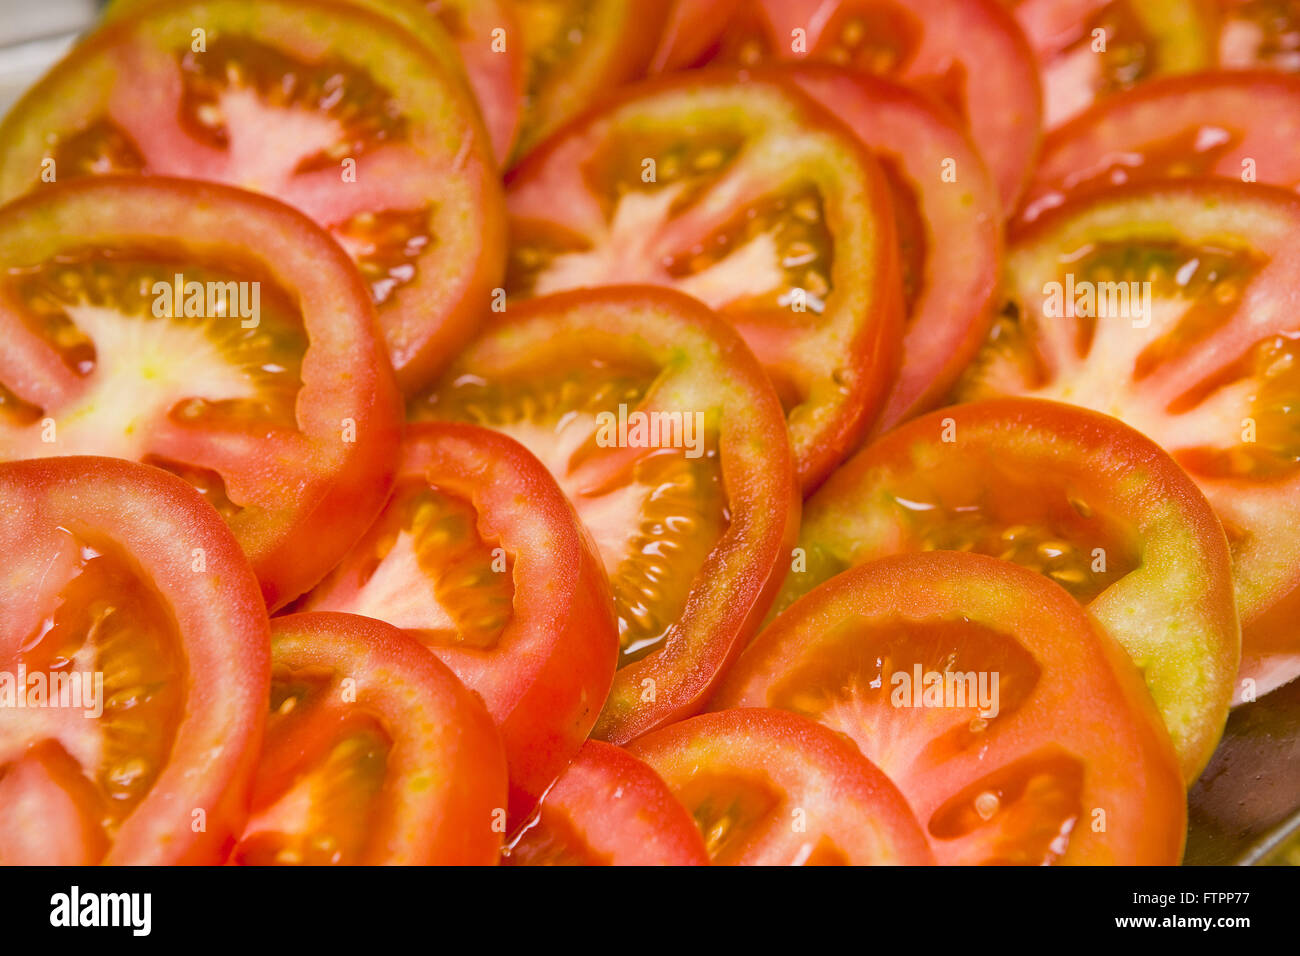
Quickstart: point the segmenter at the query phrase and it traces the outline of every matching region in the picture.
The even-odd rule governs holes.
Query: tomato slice
[[[665,3],[629,3],[624,0],[508,0],[520,28],[525,56],[525,92],[522,117],[514,158],[519,159],[566,122],[611,89],[640,76],[653,55],[669,11]]]
[[[497,316],[429,392],[412,400],[407,412],[411,418],[467,421],[500,430],[520,441],[551,470],[595,540],[613,587],[621,649],[613,690],[595,729],[596,735],[618,744],[697,709],[724,666],[754,632],[777,589],[797,526],[799,500],[779,402],[750,351],[728,326],[692,299],[665,289],[625,287],[553,296],[525,303]]]
[[[444,65],[454,71],[464,71],[476,97],[497,159],[502,164],[510,154],[519,120],[523,86],[523,48],[519,43],[510,44],[509,37],[517,30],[508,0],[346,0],[346,2],[372,10],[393,20],[427,46]],[[138,11],[154,0],[110,0],[104,18],[109,22]]]
[[[72,457],[0,464],[0,608],[0,851],[0,864],[208,864],[220,862],[245,820],[269,685],[268,626],[256,579],[226,526],[193,488],[160,470],[111,458]]]
[[[501,731],[510,763],[510,817],[520,823],[579,749],[592,728],[611,685],[618,654],[618,633],[610,590],[596,548],[546,467],[515,441],[498,432],[466,425],[428,422],[408,428],[394,492],[377,521],[331,574],[299,604],[303,610],[351,611],[389,622],[419,640],[482,697]]]
[[[986,345],[957,388],[961,397],[1019,393],[1087,406],[1125,420],[1162,445],[1197,482],[1225,526],[1233,559],[1236,599],[1243,627],[1242,666],[1238,692],[1264,692],[1300,670],[1300,647],[1293,621],[1300,610],[1300,545],[1291,529],[1300,519],[1300,404],[1300,319],[1291,301],[1300,272],[1300,198],[1275,187],[1216,180],[1125,187],[1058,208],[1026,229],[1009,248],[1006,284],[1007,304]]]
[[[270,714],[252,796],[252,816],[231,855],[231,862],[246,865],[493,865],[500,850],[507,774],[503,748],[483,703],[417,642],[382,622],[351,614],[321,613],[277,617],[272,623]]]
[[[1214,66],[1213,14],[1205,0],[1012,0],[1015,17],[1026,35],[1038,61],[1042,80],[1046,129],[1054,129],[1079,114],[1095,102],[1156,77],[1184,74]]]
[[[625,91],[556,136],[515,171],[507,188],[513,234],[506,288],[514,295],[543,295],[567,289],[627,283],[650,283],[674,287],[704,301],[735,325],[764,364],[785,404],[800,483],[810,490],[841,460],[876,415],[896,369],[902,307],[892,209],[885,177],[864,147],[817,104],[781,80],[710,72],[679,75]]]
[[[693,816],[712,862],[719,865],[926,865],[934,862],[920,827],[899,790],[846,739],[805,718],[779,710],[739,709],[707,714],[670,725],[632,743],[628,749],[657,772]]]
[[[1041,114],[1039,82],[1032,53],[1011,15],[995,0],[745,0],[742,8],[714,38],[712,46],[698,61],[752,67],[765,60],[811,60],[846,66],[906,82],[938,97],[968,122],[973,135],[997,183],[1005,210],[1013,209],[1030,172],[1038,143]]]
[[[198,487],[229,523],[258,573],[268,605],[280,606],[319,580],[366,528],[386,497],[400,438],[401,408],[364,286],[339,246],[303,216],[278,203],[225,186],[139,177],[83,179],[39,191],[0,212],[0,460],[90,453],[135,459],[175,472]]]
[[[351,3],[323,10],[306,0],[212,1],[149,5],[97,31],[31,89],[0,125],[0,199],[8,200],[56,177],[59,181],[110,172],[139,173],[218,181],[268,194],[302,210],[334,236],[358,265],[376,303],[392,361],[405,388],[422,385],[472,333],[478,315],[501,280],[504,216],[490,145],[449,41],[431,20],[415,35],[382,14]],[[431,55],[429,36],[439,34],[445,54]]]
[[[1235,69],[1260,67],[1292,73],[1300,72],[1300,11],[1291,0],[1214,0],[1213,5],[1218,15],[1218,61],[1222,67]]]
[[[1057,582],[1083,603],[1138,664],[1170,732],[1187,780],[1194,779],[1209,759],[1224,727],[1238,665],[1240,639],[1226,538],[1203,494],[1161,447],[1115,419],[1068,405],[1015,398],[990,400],[941,410],[900,427],[848,462],[807,503],[799,537],[807,562],[788,577],[775,606],[779,611],[839,571],[900,552],[930,550],[974,551],[1026,566]]]
[[[703,56],[714,39],[725,31],[744,0],[672,0],[669,13],[656,51],[648,68],[649,73],[661,73],[686,68]]]
[[[997,190],[973,144],[951,115],[932,99],[901,85],[842,67],[808,64],[784,68],[780,72],[833,111],[879,159],[890,187],[899,246],[906,320],[902,367],[872,432],[882,433],[942,400],[986,336],[994,315],[1002,247],[1002,217]]]
[[[1100,103],[1046,137],[1041,158],[1019,216],[1028,222],[1072,196],[1105,190],[1119,184],[1168,178],[1216,176],[1295,188],[1300,185],[1300,158],[1291,146],[1300,131],[1300,78],[1261,71],[1224,72],[1152,80]]]
[[[694,820],[661,779],[647,765],[620,748],[596,740],[586,742],[570,766],[547,793],[537,816],[508,849],[503,862],[514,865],[608,865],[615,866],[708,865],[709,858]]]
[[[1176,756],[1138,671],[1124,653],[1063,588],[1033,572],[988,556],[938,551],[894,556],[843,572],[792,605],[747,648],[714,702],[719,707],[777,707],[813,718],[852,740],[903,791],[941,864],[1175,864],[1181,855],[1186,826],[1185,796]]]

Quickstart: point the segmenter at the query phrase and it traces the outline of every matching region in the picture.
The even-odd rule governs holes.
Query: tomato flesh
[[[711,72],[661,80],[628,92],[571,126],[514,171],[507,190],[514,234],[506,287],[512,295],[538,295],[614,284],[645,283],[672,287],[698,298],[732,322],[762,361],[785,405],[801,481],[806,489],[818,484],[876,416],[894,371],[901,320],[893,217],[885,178],[864,148],[824,112],[780,79],[752,77],[738,85],[730,74]]]
[[[374,326],[374,314],[354,270],[332,239],[287,207],[227,187],[145,178],[93,178],[57,186],[8,206],[0,217],[0,293],[9,305],[0,317],[5,339],[0,354],[0,459],[89,454],[136,459],[190,480],[229,522],[259,574],[268,603],[279,607],[319,580],[376,513],[389,480],[400,427],[400,402]],[[309,520],[319,508],[338,509],[328,526]]]
[[[777,710],[742,709],[702,715],[665,727],[632,743],[629,750],[656,770],[695,819],[712,862],[719,865],[922,865],[934,862],[916,821],[897,788],[846,740],[805,718]]]
[[[270,718],[252,799],[253,812],[230,861],[241,865],[489,865],[495,862],[502,836],[493,819],[504,812],[506,773],[501,743],[481,702],[416,642],[380,622],[354,615],[321,613],[280,616],[273,623]]]
[[[735,334],[699,304],[676,293],[649,288],[625,288],[566,294],[534,300],[497,317],[432,390],[412,400],[407,413],[413,419],[465,421],[502,431],[529,449],[555,476],[599,550],[611,579],[621,647],[618,675],[595,733],[617,744],[696,707],[708,687],[765,611],[777,583],[776,567],[797,510],[779,404],[761,371]]]
[[[6,863],[218,863],[247,812],[247,791],[264,721],[258,699],[267,687],[266,617],[254,579],[227,528],[192,488],[156,469],[111,459],[72,457],[0,465],[0,501],[8,518],[0,536],[0,555],[7,570],[0,641],[0,860]]]
[[[272,0],[254,5],[222,1],[130,9],[87,39],[72,56],[47,74],[6,117],[1,135],[9,145],[0,164],[0,195],[6,200],[41,187],[53,169],[58,181],[114,173],[141,173],[221,182],[273,196],[299,209],[333,234],[359,267],[376,303],[392,362],[405,387],[421,385],[471,333],[475,316],[499,282],[504,241],[501,199],[487,137],[449,40],[431,18],[417,33],[406,33],[382,3],[376,11],[351,3],[327,12],[293,0]]]
[[[713,702],[716,707],[778,707],[804,715],[846,736],[899,787],[923,827],[937,860],[945,864],[1174,864],[1181,856],[1186,820],[1185,796],[1177,759],[1136,667],[1086,612],[1060,587],[1008,562],[980,555],[938,552],[893,556],[846,571],[792,605],[747,648]]]
[[[612,681],[617,659],[618,632],[609,588],[598,553],[551,474],[526,449],[496,431],[466,425],[424,423],[408,427],[396,488],[377,521],[329,576],[297,605],[300,609],[346,611],[385,620],[426,646],[483,698],[502,734],[510,766],[510,828],[523,822],[590,733]]]
[[[1300,391],[1296,341],[1300,336],[1288,299],[1300,263],[1292,249],[1300,222],[1300,203],[1290,193],[1260,184],[1179,181],[1121,188],[1096,197],[1085,196],[1039,219],[1015,241],[1008,256],[1008,303],[986,344],[957,387],[959,398],[1015,393],[1092,407],[1133,425],[1165,448],[1193,477],[1214,508],[1228,535],[1243,636],[1241,679],[1237,691],[1265,690],[1300,668],[1289,617],[1300,596],[1300,565],[1288,532],[1300,474],[1294,398]],[[1072,287],[1075,307],[1058,313],[1055,294]],[[1134,292],[1125,306],[1121,293]]]

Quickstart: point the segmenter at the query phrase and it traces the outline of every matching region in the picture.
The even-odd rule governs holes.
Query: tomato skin
[[[1259,70],[1212,72],[1154,79],[1102,101],[1050,133],[1017,217],[1022,225],[1068,200],[1107,190],[1120,183],[1152,182],[1174,175],[1194,175],[1241,179],[1248,159],[1252,173],[1262,182],[1294,189],[1300,184],[1300,165],[1287,147],[1295,131],[1294,115],[1300,107],[1300,78]],[[1192,145],[1206,133],[1213,133],[1208,149]],[[1154,162],[1151,155],[1153,145],[1161,152]]]
[[[563,293],[531,300],[492,317],[479,339],[460,355],[433,391],[464,376],[507,381],[531,360],[562,367],[613,354],[654,365],[664,376],[680,380],[700,407],[721,413],[720,458],[730,514],[729,527],[700,570],[683,612],[660,648],[618,670],[593,736],[619,745],[663,724],[698,711],[723,669],[760,625],[784,574],[783,562],[797,530],[800,501],[781,404],[756,359],[732,328],[695,300],[671,290],[645,286],[624,286]],[[437,407],[421,405],[419,397],[408,406],[409,418],[438,417]],[[642,700],[647,686],[656,688],[652,700]],[[548,464],[556,456],[533,449]],[[564,487],[566,475],[551,470]]]
[[[0,563],[7,568],[33,570],[19,559],[49,552],[53,537],[64,529],[75,535],[112,541],[129,555],[142,576],[167,599],[184,648],[188,703],[165,766],[147,794],[122,823],[101,862],[109,864],[213,864],[223,860],[247,814],[249,791],[263,734],[270,672],[267,619],[255,578],[234,538],[216,513],[189,484],[158,469],[115,459],[76,456],[0,464],[0,507],[7,519],[0,526]],[[9,661],[26,627],[52,599],[44,580],[20,580],[16,574],[6,582],[5,615],[0,621],[0,660]],[[204,829],[192,827],[194,810],[204,810]],[[202,552],[203,571],[196,571],[196,552]]]
[[[87,246],[151,245],[202,255],[206,250],[233,251],[250,259],[298,297],[309,342],[304,358],[295,424],[311,442],[312,459],[289,461],[303,450],[289,451],[271,429],[248,433],[249,440],[264,442],[264,454],[259,460],[239,459],[239,472],[223,475],[234,499],[251,505],[231,519],[232,528],[257,572],[268,607],[279,608],[317,582],[369,524],[387,496],[401,435],[401,399],[375,325],[375,312],[361,278],[339,246],[308,219],[280,202],[222,185],[151,177],[92,177],[48,187],[6,205],[0,213],[0,262],[10,268],[29,265]],[[16,430],[0,426],[0,457],[47,453],[46,445],[32,440],[40,426]],[[1,373],[23,382],[29,369],[24,353],[0,357]],[[271,484],[277,479],[298,485],[269,501]],[[77,378],[67,392],[78,395],[87,385]],[[320,513],[332,516],[326,523],[314,519]],[[206,243],[190,237],[219,237]]]
[[[907,234],[900,209],[899,244],[918,241],[924,248],[918,264],[905,251],[903,268],[920,266],[904,336],[904,360],[870,435],[878,435],[941,402],[961,371],[982,345],[992,319],[1002,256],[1002,214],[997,190],[971,138],[936,101],[907,87],[849,69],[809,62],[772,71],[789,79],[837,115],[888,166],[896,207],[913,203],[925,233],[917,240]],[[956,180],[936,184],[934,171],[951,164]],[[961,244],[945,242],[945,235],[964,235]]]
[[[725,862],[747,865],[801,865],[827,855],[848,865],[883,864],[926,865],[934,863],[925,838],[903,797],[887,777],[861,755],[851,742],[803,717],[780,710],[749,708],[703,714],[662,728],[629,744],[630,752],[653,768],[678,795],[700,774],[763,780],[774,792],[770,815],[754,824],[755,838],[740,849],[730,848]],[[804,810],[811,830],[802,840],[789,822],[792,811]],[[821,844],[828,838],[833,845],[828,855]],[[813,843],[819,829],[823,840]]]
[[[762,196],[772,178],[783,184],[802,174],[834,208],[825,212],[835,243],[835,265],[824,313],[808,309],[800,317],[783,305],[780,309],[747,308],[742,301],[749,290],[732,287],[697,296],[736,327],[782,393],[789,379],[802,385],[806,393],[791,401],[801,412],[788,418],[802,492],[809,494],[861,440],[882,408],[898,370],[903,322],[899,265],[889,187],[872,152],[826,108],[779,73],[745,74],[741,84],[732,69],[720,67],[663,76],[617,91],[564,126],[507,176],[507,203],[515,239],[550,228],[580,237],[607,256],[591,275],[565,276],[560,288],[542,290],[547,293],[621,285],[650,284],[679,289],[684,282],[671,274],[662,262],[701,241],[752,195]],[[816,153],[773,169],[773,163],[737,174],[742,183],[731,187],[747,199],[716,203],[694,202],[683,214],[645,224],[632,237],[646,248],[627,249],[626,237],[607,228],[603,203],[582,173],[588,158],[631,128],[650,138],[666,125],[661,117],[677,112],[682,124],[700,124],[699,115],[716,116],[717,128],[738,127],[769,154],[777,152],[768,140],[815,145]],[[789,325],[771,321],[775,312]]]
[[[477,511],[479,526],[497,535],[503,548],[513,554],[514,606],[511,620],[492,649],[441,644],[425,646],[486,702],[503,738],[510,765],[510,818],[512,826],[522,822],[580,747],[593,727],[614,676],[619,641],[609,585],[594,543],[545,466],[507,435],[470,425],[440,422],[411,424],[405,437],[398,481],[420,480],[470,502]],[[306,610],[358,610],[356,564],[370,561],[371,540],[364,537],[336,573],[299,605]]]
[[[689,866],[710,864],[703,841],[693,819],[660,778],[645,763],[620,748],[595,740],[588,740],[546,796],[537,819],[529,823],[502,861],[514,865],[547,865],[556,850],[586,865],[637,866]]]
[[[941,839],[932,831],[936,815],[951,804],[951,796],[996,772],[1004,761],[1058,748],[1085,763],[1081,808],[1107,807],[1108,830],[1101,833],[1079,819],[1059,862],[1066,864],[1173,865],[1180,860],[1186,833],[1186,795],[1174,750],[1138,671],[1126,654],[1063,588],[1022,567],[980,554],[934,551],[893,556],[845,571],[804,596],[773,622],[748,648],[713,701],[715,708],[773,706],[774,690],[800,661],[832,660],[831,635],[851,623],[889,627],[890,623],[939,621],[983,624],[1022,643],[1041,669],[1026,702],[983,729],[996,735],[977,744],[943,748],[943,738],[890,750],[891,737],[854,737],[868,757],[884,750],[885,768],[911,804],[940,864],[969,863],[962,841]],[[888,719],[900,720],[897,706],[887,708],[876,733],[892,734]],[[853,651],[867,660],[882,649],[868,643]]]
[[[493,820],[504,806],[506,791],[505,757],[497,732],[480,699],[415,641],[382,622],[356,615],[323,612],[282,616],[272,621],[272,662],[292,669],[335,668],[356,681],[355,707],[377,718],[393,742],[385,772],[381,821],[369,830],[362,865],[495,865],[502,837]],[[261,758],[252,799],[255,813],[277,800],[305,758],[329,742],[322,736],[340,724],[327,718],[320,729],[303,736],[271,726]]]
[[[724,31],[729,21],[741,6],[744,0],[673,0],[668,20],[664,27],[658,48],[647,70],[651,75],[688,68],[703,55],[712,39]]]

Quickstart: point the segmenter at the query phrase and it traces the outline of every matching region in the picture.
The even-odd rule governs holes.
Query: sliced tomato
[[[1005,210],[1013,209],[1029,174],[1038,143],[1041,114],[1039,82],[1030,49],[1010,13],[995,0],[745,0],[741,9],[715,38],[711,47],[699,61],[751,67],[769,59],[822,61],[894,78],[936,95],[967,121],[998,186]]]
[[[683,74],[631,89],[565,129],[514,171],[507,190],[514,235],[506,287],[513,295],[542,295],[568,289],[646,282],[674,287],[703,301],[733,323],[763,362],[786,407],[798,475],[806,491],[820,482],[856,442],[879,410],[896,369],[901,319],[901,296],[891,200],[880,167],[852,134],[790,84],[770,77],[736,80],[730,73]]]
[[[1119,184],[1169,178],[1214,176],[1295,188],[1300,185],[1300,155],[1292,146],[1300,132],[1300,78],[1262,71],[1220,72],[1153,80],[1101,102],[1048,136],[1019,216],[1028,222],[1074,195],[1105,190]]]
[[[500,850],[507,774],[503,747],[481,700],[417,642],[382,622],[351,614],[291,614],[272,621],[270,714],[252,796],[252,815],[229,861],[245,865],[493,865]]]
[[[653,770],[621,748],[594,740],[586,742],[566,771],[547,793],[537,816],[510,846],[502,862],[515,865],[605,865],[622,866],[707,865],[710,860],[692,817]]]
[[[940,864],[1177,864],[1186,830],[1185,796],[1177,759],[1137,668],[1067,591],[1036,573],[990,556],[938,551],[890,557],[843,572],[792,605],[746,649],[715,701],[718,707],[777,707],[810,717],[851,739],[897,785],[912,806]]]
[[[1294,287],[1300,279],[1300,197],[1275,187],[1224,180],[1129,186],[1060,207],[1022,232],[1009,249],[1005,288],[1009,301],[988,342],[959,385],[960,397],[1018,394],[1082,404],[1122,419],[1162,445],[1200,485],[1226,530],[1233,559],[1236,599],[1243,629],[1241,676],[1257,683],[1237,687],[1260,694],[1300,670],[1300,638],[1293,623],[1300,610],[1300,543],[1291,530],[1300,519],[1300,321],[1294,306]]]
[[[476,97],[498,162],[504,163],[511,151],[519,120],[523,86],[524,62],[522,44],[509,44],[509,36],[516,31],[510,0],[345,0],[350,3],[375,11],[391,19],[428,46],[437,58],[454,72],[464,71]],[[138,11],[155,0],[110,0],[103,17],[109,22]]]
[[[271,195],[303,211],[332,234],[356,262],[375,300],[392,361],[405,388],[425,383],[467,338],[501,278],[504,217],[490,144],[450,42],[432,20],[416,35],[383,13],[351,3],[324,8],[307,0],[196,0],[148,5],[97,31],[31,89],[0,124],[0,199],[7,200],[56,180],[108,173],[139,173],[218,181]],[[440,36],[441,57],[429,49],[433,35]]]
[[[1300,72],[1300,11],[1291,0],[1213,0],[1212,4],[1218,15],[1218,34],[1217,53],[1220,66],[1233,69],[1260,67],[1292,73]]]
[[[640,76],[653,55],[669,11],[665,3],[629,3],[624,0],[508,0],[521,30],[525,57],[525,97],[515,156],[519,158],[609,90]]]
[[[1045,126],[1050,130],[1070,120],[1097,101],[1159,76],[1184,74],[1214,66],[1213,4],[1204,0],[1011,0],[1015,15],[1038,60],[1043,86]]]
[[[997,190],[973,144],[951,115],[931,98],[903,86],[842,67],[808,64],[778,70],[836,114],[878,157],[889,184],[899,245],[906,322],[902,367],[872,432],[882,433],[938,402],[946,395],[987,334],[994,315],[1002,246],[1002,217]]]
[[[632,743],[628,749],[658,773],[695,819],[712,862],[721,865],[922,865],[934,862],[920,827],[899,790],[846,739],[805,718],[778,710],[738,709],[702,715],[671,725]]]
[[[617,744],[697,709],[720,672],[757,627],[776,593],[797,525],[799,498],[778,399],[751,353],[729,327],[697,302],[679,293],[647,286],[556,295],[515,306],[496,317],[429,392],[412,400],[407,412],[412,418],[466,421],[503,431],[524,444],[552,471],[599,548],[612,584],[621,644],[618,672],[595,733]]]
[[[0,844],[0,864],[209,864],[221,862],[247,816],[249,789],[263,732],[270,671],[267,622],[256,579],[229,530],[193,487],[160,470],[111,458],[72,457],[0,464],[0,608]]]
[[[798,544],[807,558],[787,579],[775,607],[779,610],[841,570],[899,552],[930,550],[974,551],[1026,566],[1058,582],[1080,601],[1137,662],[1175,743],[1186,779],[1193,780],[1208,761],[1224,728],[1239,660],[1240,639],[1226,538],[1203,494],[1163,449],[1118,420],[1068,405],[1023,399],[1000,399],[943,409],[904,425],[850,460],[807,502]]]
[[[672,0],[668,17],[657,49],[648,69],[649,73],[661,73],[688,67],[702,56],[714,39],[725,30],[745,0]]]
[[[219,185],[137,177],[83,179],[43,190],[0,211],[0,460],[91,453],[135,459],[172,471],[197,486],[230,524],[259,576],[268,605],[280,606],[317,582],[363,532],[383,504],[394,468],[401,428],[401,407],[364,285],[339,246],[301,214],[263,197]]]
[[[387,621],[419,640],[483,698],[502,733],[510,765],[510,815],[512,824],[521,822],[579,749],[592,728],[610,688],[618,655],[618,633],[610,590],[596,548],[546,467],[515,441],[501,433],[466,425],[428,422],[408,428],[395,489],[377,521],[331,574],[299,604],[302,609],[348,611]]]

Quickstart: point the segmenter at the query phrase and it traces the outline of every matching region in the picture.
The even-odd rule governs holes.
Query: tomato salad
[[[1300,676],[1300,151],[1300,22],[1280,5],[1224,0],[112,0],[97,23],[0,118],[0,863],[268,865],[1173,865],[1188,847],[1189,791],[1204,775],[1242,773],[1218,747],[1230,714]]]

